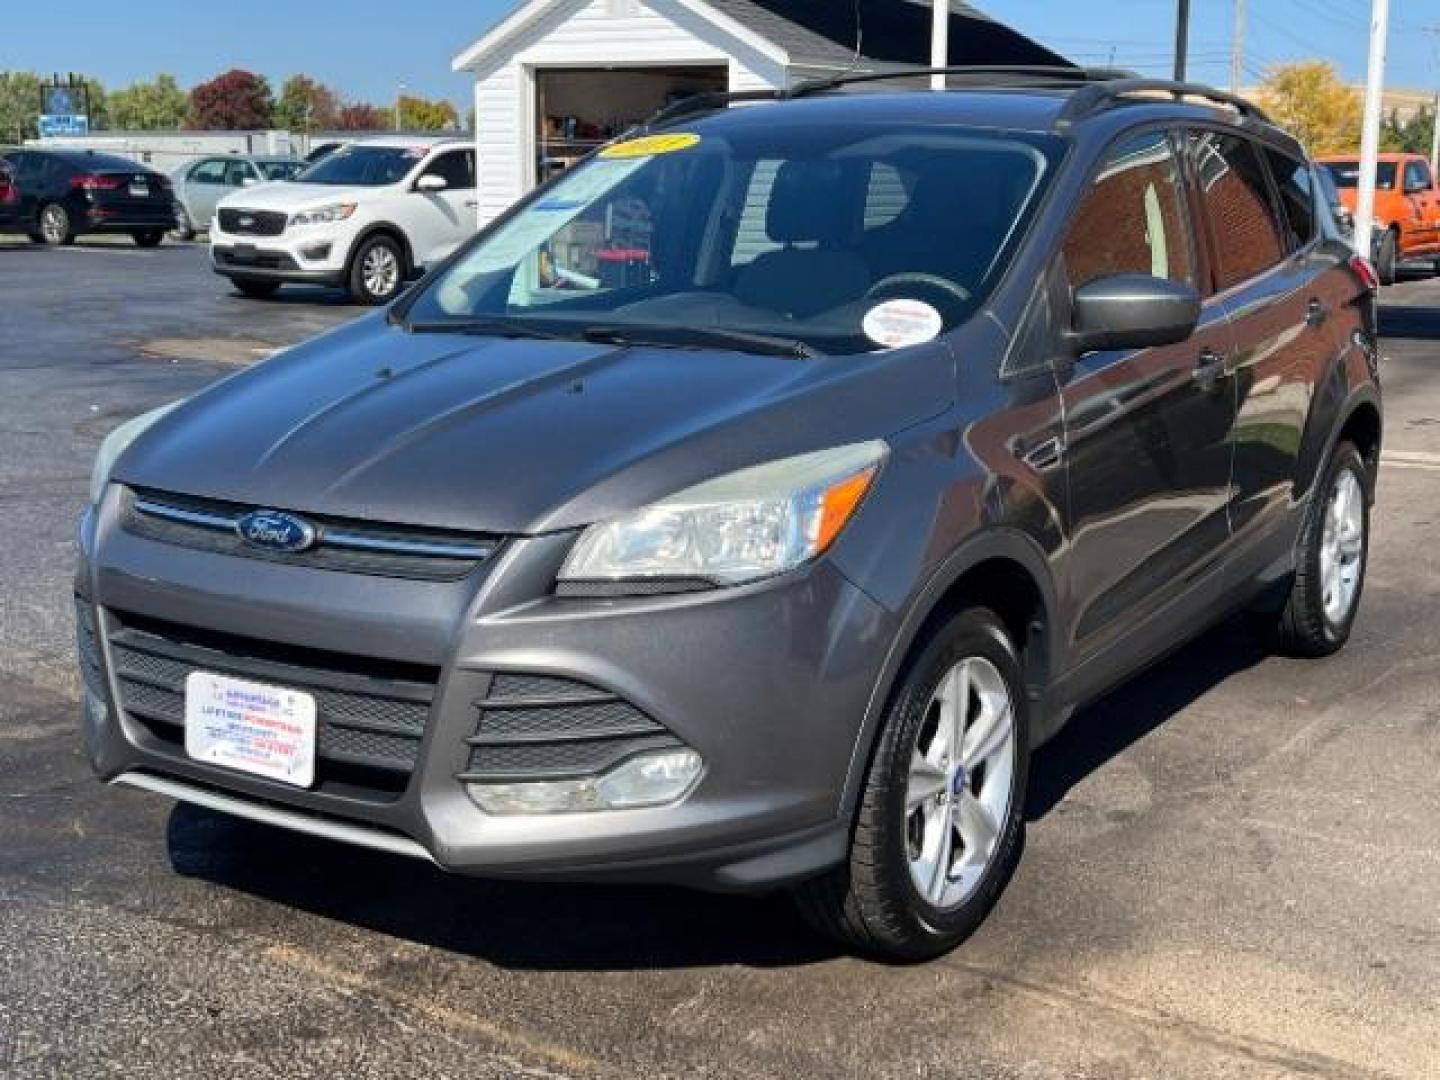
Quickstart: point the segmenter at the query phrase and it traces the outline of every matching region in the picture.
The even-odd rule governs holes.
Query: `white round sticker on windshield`
[[[871,309],[864,317],[862,328],[868,338],[885,348],[895,348],[922,343],[935,339],[943,329],[943,320],[938,310],[925,302],[912,299],[896,299],[882,302]]]

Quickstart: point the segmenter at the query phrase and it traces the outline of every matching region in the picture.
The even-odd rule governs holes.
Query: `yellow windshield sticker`
[[[614,144],[602,150],[598,156],[607,159],[626,159],[672,153],[691,148],[701,141],[700,136],[693,133],[673,133],[641,137]]]

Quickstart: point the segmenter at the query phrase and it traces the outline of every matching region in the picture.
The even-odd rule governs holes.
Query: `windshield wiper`
[[[682,347],[726,348],[745,352],[808,359],[822,355],[817,349],[800,340],[781,336],[745,331],[709,327],[665,326],[594,325],[584,328],[582,335],[587,341],[620,345],[650,345],[664,347]]]
[[[568,336],[544,328],[503,318],[490,318],[414,323],[404,324],[409,333],[440,333],[542,339],[562,339]]]

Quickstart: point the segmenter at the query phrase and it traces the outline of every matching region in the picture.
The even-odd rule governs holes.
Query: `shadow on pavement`
[[[167,841],[171,863],[177,872],[316,915],[511,968],[558,970],[630,970],[734,964],[774,967],[814,963],[841,955],[838,949],[805,928],[782,895],[759,898],[720,896],[663,887],[491,881],[452,876],[419,862],[291,833],[180,803],[170,813]],[[1042,819],[1075,785],[1225,679],[1260,662],[1267,654],[1242,619],[1230,619],[1080,713],[1034,757],[1026,819]]]
[[[1030,821],[1039,820],[1051,811],[1075,785],[1226,679],[1263,661],[1269,654],[1241,616],[1220,624],[1096,702],[1077,712],[1057,735],[1034,754],[1025,816]]]
[[[566,971],[663,969],[738,964],[763,968],[813,963],[840,955],[837,949],[805,928],[782,895],[758,899],[705,894],[656,886],[623,886],[487,881],[449,875],[420,862],[289,833],[186,804],[177,804],[170,815],[167,838],[171,864],[180,873],[323,917],[510,968]]]

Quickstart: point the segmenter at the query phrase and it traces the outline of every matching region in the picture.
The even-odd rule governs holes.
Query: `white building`
[[[929,63],[932,0],[710,0],[528,0],[453,60],[453,69],[474,74],[479,220],[487,223],[541,180],[675,99],[697,92],[776,88],[823,75]],[[1063,64],[1062,58],[956,0],[951,0],[950,62]]]

